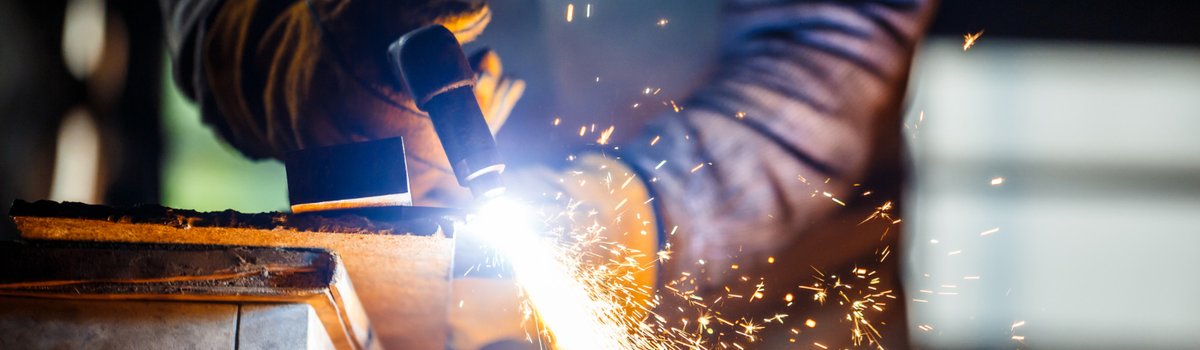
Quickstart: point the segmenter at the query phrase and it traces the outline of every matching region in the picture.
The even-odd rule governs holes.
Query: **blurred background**
[[[1172,295],[1200,288],[1200,275],[1188,271],[1200,261],[1193,249],[1200,241],[1200,143],[1200,29],[1195,3],[1089,1],[995,2],[946,2],[931,37],[917,54],[905,126],[914,165],[905,205],[907,209],[905,287],[909,297],[909,330],[915,344],[943,348],[992,347],[1073,348],[1200,348],[1200,300]],[[986,30],[976,46],[964,52],[962,34]]]
[[[1200,1],[997,1],[944,1],[929,36],[918,51],[906,105],[904,132],[912,162],[905,200],[904,278],[910,339],[919,347],[1078,347],[1200,348],[1200,301],[1189,294],[1200,287],[1200,275],[1189,270],[1200,262],[1200,191],[1200,15]],[[195,106],[176,91],[164,49],[159,9],[154,2],[89,0],[43,1],[0,0],[0,200],[4,212],[14,198],[63,200],[122,205],[149,203],[203,210],[275,211],[287,209],[286,186],[281,163],[247,161],[200,122]],[[595,140],[577,136],[580,127],[616,125],[615,141],[633,136],[641,123],[681,100],[712,71],[720,38],[719,2],[686,0],[577,2],[560,0],[494,1],[492,28],[467,50],[494,47],[504,59],[506,72],[528,81],[528,90],[498,140],[513,163],[559,161]],[[973,48],[963,50],[963,35],[982,32]],[[2,221],[0,238],[15,238],[11,222]],[[571,24],[563,17],[568,4],[575,9]]]

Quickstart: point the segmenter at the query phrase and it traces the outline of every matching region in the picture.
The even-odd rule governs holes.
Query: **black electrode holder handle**
[[[477,198],[497,195],[505,189],[500,176],[505,166],[500,158],[496,144],[476,99],[473,89],[476,81],[475,72],[470,66],[460,45],[452,32],[440,25],[432,25],[418,29],[403,36],[389,47],[388,56],[396,74],[406,87],[420,110],[427,112],[448,158],[459,184],[470,189]]]

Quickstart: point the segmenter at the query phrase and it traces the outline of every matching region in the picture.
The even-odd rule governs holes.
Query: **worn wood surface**
[[[339,255],[350,278],[361,302],[383,346],[396,349],[444,349],[448,332],[446,318],[449,299],[449,282],[454,243],[442,230],[408,235],[403,223],[381,223],[368,219],[349,217],[335,220],[327,217],[302,216],[308,220],[320,221],[315,225],[298,225],[297,215],[279,214],[202,213],[156,209],[156,213],[142,214],[86,206],[80,210],[83,218],[69,218],[70,213],[51,210],[35,213],[17,203],[11,212],[23,239],[118,242],[205,244],[287,247],[312,247],[328,249]],[[418,229],[428,229],[428,221],[408,221]],[[250,214],[274,219],[251,219]],[[372,231],[372,227],[388,227],[383,231]],[[339,232],[316,231],[326,229]]]
[[[319,249],[167,244],[138,244],[36,241],[32,242],[0,242],[0,295],[64,299],[143,300],[167,300],[279,302],[304,303],[311,305],[332,341],[341,349],[364,349],[372,347],[373,335],[367,318],[339,259],[330,252]]]

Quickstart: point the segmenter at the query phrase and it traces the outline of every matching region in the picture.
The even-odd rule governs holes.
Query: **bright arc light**
[[[603,305],[590,296],[584,284],[580,282],[572,272],[572,263],[566,260],[552,238],[542,234],[534,209],[502,195],[484,203],[467,223],[466,234],[474,234],[490,244],[509,262],[515,274],[515,278],[538,311],[544,324],[554,335],[556,349],[623,349],[624,332],[622,327],[604,323]]]

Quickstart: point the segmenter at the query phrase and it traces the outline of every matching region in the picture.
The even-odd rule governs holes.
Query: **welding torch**
[[[506,165],[500,158],[495,140],[487,124],[474,92],[476,81],[475,71],[471,68],[458,41],[452,32],[440,25],[430,25],[404,35],[388,48],[388,58],[394,72],[412,97],[418,109],[427,113],[439,138],[460,186],[469,188],[476,199],[494,198],[506,190],[501,177]]]

